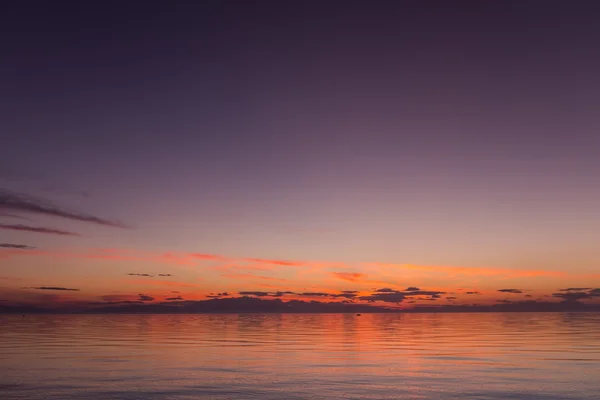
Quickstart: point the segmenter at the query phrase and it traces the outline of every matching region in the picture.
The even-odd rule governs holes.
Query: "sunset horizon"
[[[118,0],[12,0],[0,12],[3,34],[0,69],[0,400],[597,400],[600,389],[600,52],[600,3],[586,0]]]

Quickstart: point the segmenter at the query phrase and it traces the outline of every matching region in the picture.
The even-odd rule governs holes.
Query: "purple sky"
[[[388,263],[575,272],[582,275],[598,273],[600,213],[600,100],[599,6],[593,2],[509,1],[299,1],[107,2],[15,2],[0,18],[3,29],[0,68],[0,188],[42,197],[62,206],[126,223],[134,229],[113,229],[40,215],[34,225],[78,232],[81,238],[0,229],[0,242],[74,251],[103,248],[156,252],[199,252],[240,257],[341,262],[361,271],[360,263]],[[54,259],[2,261],[1,275],[15,275],[16,268],[26,267],[31,275],[52,269],[60,282],[68,280],[81,265],[56,266]],[[10,216],[0,216],[0,224],[27,224]],[[216,275],[211,284],[227,283]]]

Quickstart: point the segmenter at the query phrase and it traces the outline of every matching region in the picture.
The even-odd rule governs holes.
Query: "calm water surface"
[[[4,400],[23,399],[278,399],[514,399],[543,400],[600,399],[600,313],[514,314],[409,314],[331,315],[82,315],[0,316],[0,398]]]

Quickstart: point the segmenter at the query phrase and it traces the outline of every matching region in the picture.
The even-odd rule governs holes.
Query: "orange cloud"
[[[362,273],[339,272],[334,272],[331,274],[340,279],[348,281],[353,282],[360,280],[367,277],[367,275]]]

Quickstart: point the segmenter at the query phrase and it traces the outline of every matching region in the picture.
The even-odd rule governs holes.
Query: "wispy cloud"
[[[0,217],[14,218],[15,219],[26,220],[31,221],[31,219],[26,217],[14,214],[8,213],[0,212]]]
[[[15,225],[5,224],[0,224],[0,229],[1,229],[32,232],[39,233],[51,234],[71,236],[80,236],[79,234],[72,232],[57,229],[53,228],[40,227],[28,226],[20,224]]]
[[[80,289],[71,288],[61,287],[46,286],[43,286],[39,287],[27,287],[22,289],[30,289],[43,290],[62,291],[80,291]]]
[[[61,208],[46,200],[23,194],[14,193],[5,189],[0,189],[0,210],[5,210],[15,212],[32,213],[60,217],[68,219],[98,224],[112,227],[127,228],[127,226],[121,223],[87,214],[71,211]]]
[[[250,296],[263,297],[270,296],[270,294],[269,292],[257,291],[241,291],[237,294],[244,296]]]
[[[344,272],[334,272],[331,274],[340,279],[348,281],[353,282],[360,280],[367,277],[367,275],[362,273]]]
[[[31,246],[25,245],[16,244],[4,243],[0,243],[0,248],[22,249],[25,250],[34,249],[36,248]]]
[[[515,294],[520,294],[524,292],[520,289],[515,289],[511,288],[509,289],[499,289],[498,292],[510,293]]]

